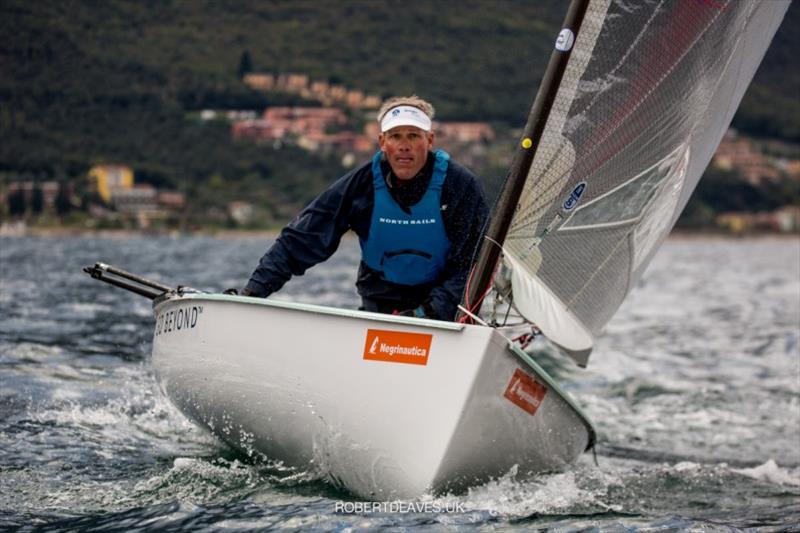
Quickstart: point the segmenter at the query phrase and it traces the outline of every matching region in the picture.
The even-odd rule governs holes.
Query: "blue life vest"
[[[437,149],[431,179],[426,192],[418,203],[410,207],[410,214],[403,210],[391,195],[381,169],[381,151],[372,158],[374,193],[374,204],[368,238],[361,241],[362,259],[371,269],[381,272],[385,279],[396,284],[413,286],[435,282],[443,271],[451,244],[447,236],[441,214],[440,201],[442,187],[446,174],[450,157],[446,152]]]

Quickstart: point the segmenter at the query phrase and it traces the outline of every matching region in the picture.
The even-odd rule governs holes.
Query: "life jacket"
[[[443,271],[451,244],[447,236],[441,214],[441,192],[450,157],[445,151],[436,150],[432,176],[425,194],[420,201],[409,208],[410,213],[405,212],[391,195],[381,169],[381,152],[376,153],[372,160],[374,192],[374,204],[368,238],[360,241],[363,261],[372,269],[381,272],[385,279],[396,284],[413,286],[434,283]]]

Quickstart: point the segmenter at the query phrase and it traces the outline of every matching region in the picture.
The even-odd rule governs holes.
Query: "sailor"
[[[360,239],[362,255],[356,284],[363,310],[453,321],[464,289],[473,255],[487,218],[488,208],[477,178],[468,170],[454,161],[442,150],[434,150],[433,105],[416,96],[391,98],[382,105],[377,116],[380,127],[378,142],[380,149],[371,160],[340,178],[296,216],[281,232],[278,238],[261,259],[241,294],[265,297],[278,290],[294,275],[301,275],[310,267],[328,259],[336,250],[344,233],[352,229]]]

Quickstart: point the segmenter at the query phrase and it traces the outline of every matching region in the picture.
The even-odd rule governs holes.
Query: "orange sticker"
[[[430,349],[432,334],[426,334],[381,330],[368,329],[366,337],[363,359],[367,360],[426,365]]]
[[[514,373],[505,391],[503,396],[527,412],[534,416],[547,392],[547,388],[525,372],[518,368]]]

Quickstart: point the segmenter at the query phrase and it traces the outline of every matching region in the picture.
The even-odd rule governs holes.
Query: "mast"
[[[527,176],[536,153],[549,115],[590,0],[572,0],[532,107],[519,145],[515,153],[508,175],[496,204],[496,208],[489,227],[484,236],[478,257],[474,264],[462,306],[477,315],[491,282],[501,250],[526,181]],[[469,317],[460,312],[459,318],[472,322]]]

